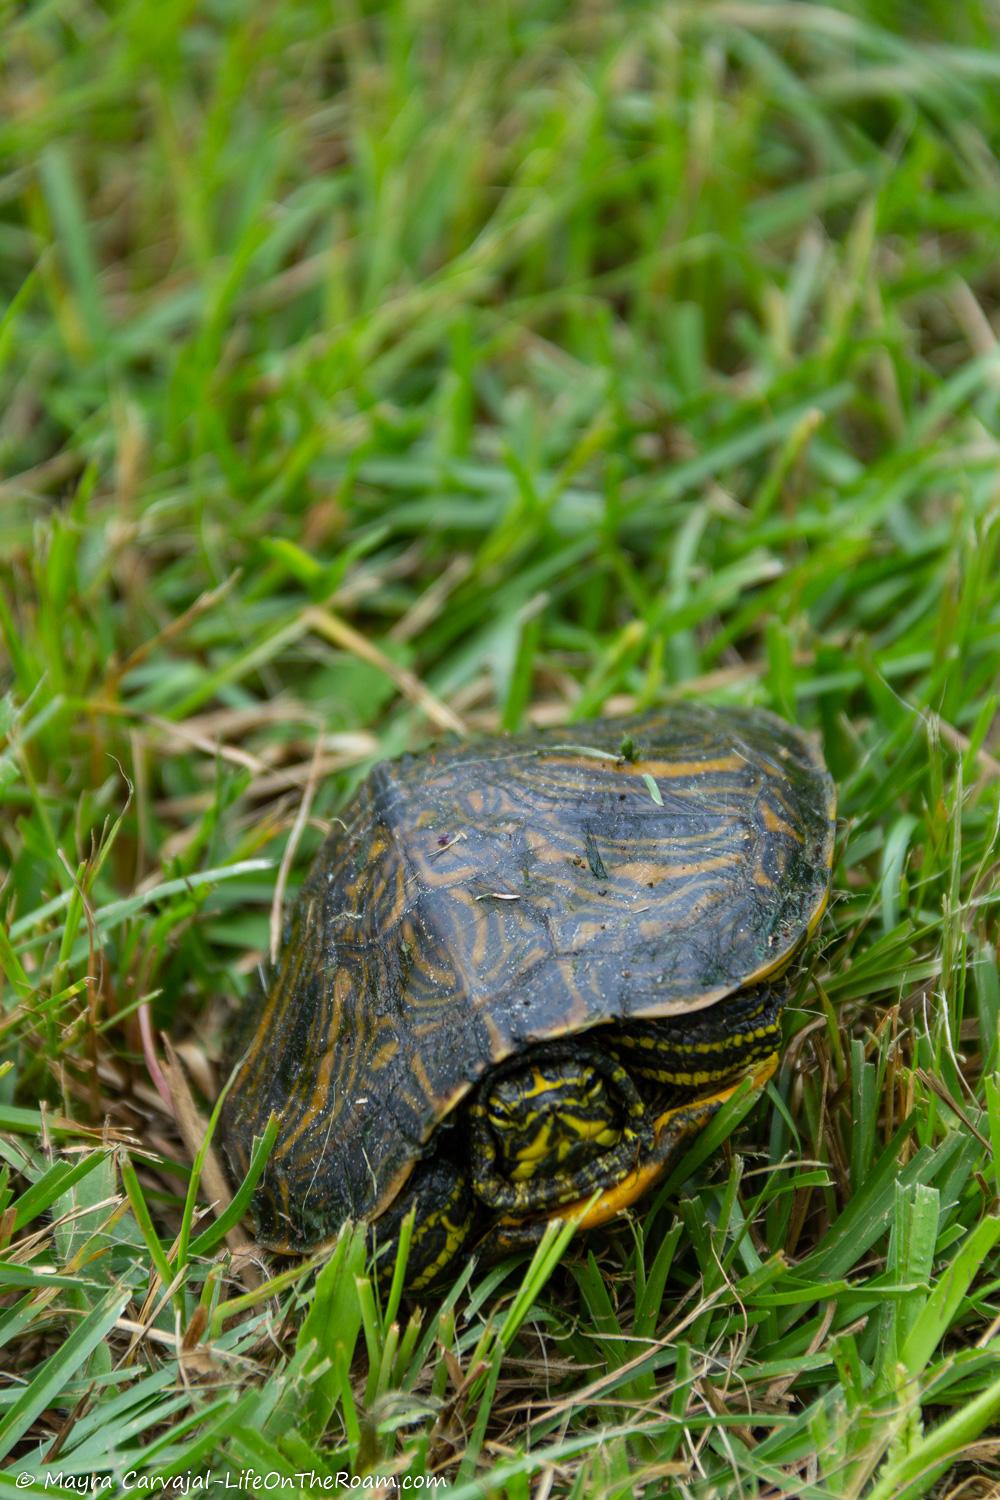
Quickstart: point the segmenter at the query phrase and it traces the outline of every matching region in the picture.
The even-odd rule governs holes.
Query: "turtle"
[[[593,1228],[623,1212],[661,1178],[682,1144],[706,1125],[746,1077],[760,1090],[779,1063],[782,1015],[829,897],[835,825],[836,790],[813,737],[764,709],[683,701],[639,714],[447,745],[375,765],[319,850],[285,929],[277,963],[233,1023],[227,1046],[231,1072],[217,1127],[228,1168],[239,1182],[273,1111],[279,1135],[252,1197],[258,1242],[278,1253],[322,1251],[348,1221],[363,1221],[390,1256],[407,1212],[414,1210],[406,1275],[410,1290],[432,1287],[463,1253],[499,1256],[535,1242],[553,1217]]]

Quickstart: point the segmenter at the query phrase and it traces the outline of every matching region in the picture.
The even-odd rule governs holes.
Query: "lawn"
[[[176,1478],[330,1494],[344,1474],[414,1489],[443,1476],[451,1497],[983,1497],[1000,1493],[1000,977],[997,965],[1000,841],[1000,17],[994,0],[624,3],[261,0],[38,0],[5,6],[0,73],[0,1244],[0,1492],[119,1493]],[[218,1096],[220,1040],[325,832],[374,761],[446,736],[558,723],[700,697],[768,707],[818,733],[840,792],[834,897],[786,1027],[784,1062],[762,1100],[742,1099],[618,1228],[462,1274],[444,1298],[385,1296],[366,1275],[364,1239],[345,1237],[323,1267],[249,1253],[216,1199],[198,1125]]]

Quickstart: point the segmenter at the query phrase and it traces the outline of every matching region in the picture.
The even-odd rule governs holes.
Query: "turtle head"
[[[644,1121],[644,1104],[624,1069],[592,1048],[566,1044],[542,1048],[487,1077],[472,1108],[472,1171],[474,1191],[487,1206],[531,1213],[570,1200],[621,1176],[634,1152]]]
[[[485,1115],[496,1144],[500,1172],[516,1183],[573,1171],[621,1140],[621,1111],[602,1073],[588,1062],[548,1062],[539,1059],[496,1081],[485,1097]]]

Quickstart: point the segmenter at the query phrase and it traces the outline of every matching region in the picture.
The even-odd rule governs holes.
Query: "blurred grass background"
[[[1000,455],[1000,16],[994,0],[649,3],[360,4],[39,0],[4,6],[0,90],[0,851],[4,1006],[0,1023],[0,1454],[50,1492],[88,1475],[272,1472],[307,1494],[328,1474],[446,1476],[454,1499],[486,1495],[988,1496],[1000,1481],[1000,1279],[997,923]],[[781,1077],[721,1154],[691,1153],[653,1203],[615,1233],[460,1283],[442,1307],[381,1306],[365,1276],[361,1243],[345,1241],[325,1271],[223,1258],[225,1231],[141,1059],[140,1007],[175,1037],[196,1090],[211,1103],[221,1026],[268,945],[279,866],[289,900],[327,825],[372,761],[441,734],[565,721],[680,695],[764,704],[819,731],[842,794],[836,892],[812,978],[791,1015]]]

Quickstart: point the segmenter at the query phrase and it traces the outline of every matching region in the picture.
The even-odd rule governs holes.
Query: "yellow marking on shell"
[[[411,1069],[419,1084],[428,1103],[437,1104],[437,1098],[432,1084],[419,1054],[415,1054],[411,1061]]]
[[[661,878],[675,880],[706,873],[715,870],[735,867],[732,854],[724,853],[702,859],[678,864],[664,865],[660,867]]]
[[[592,1206],[588,1207],[589,1199],[583,1198],[561,1208],[550,1217],[561,1219],[573,1218],[580,1213],[577,1228],[588,1229],[603,1225],[622,1212],[645,1193],[664,1173],[669,1162],[669,1156],[663,1161],[648,1161],[640,1165],[614,1186],[603,1193]],[[682,1124],[686,1115],[691,1127],[685,1134],[698,1129],[708,1115],[712,1114],[732,1097],[741,1081],[713,1096],[667,1110],[655,1120],[654,1130],[657,1143],[679,1116]],[[750,1076],[753,1089],[761,1089],[774,1074],[779,1063],[776,1052],[765,1059]]]
[[[509,1043],[491,1016],[489,1009],[483,1008],[480,1013],[481,1019],[489,1038],[489,1047],[491,1060],[499,1063],[510,1051]],[[434,1029],[438,1029],[436,1023]]]
[[[791,824],[781,818],[769,803],[763,802],[763,820],[765,828],[769,831],[783,833],[790,837],[797,843],[803,843],[802,833]]]
[[[435,955],[422,946],[419,938],[413,948],[409,978],[405,988],[407,1004],[417,1015],[425,1005],[437,1014],[440,1006],[442,993],[447,993],[454,997],[455,1004],[466,997],[468,988],[463,976],[451,960],[451,955],[444,954],[444,962],[435,962]],[[416,983],[422,981],[423,995],[419,993],[421,986]],[[433,1025],[435,1030],[437,1025],[436,1019]]]
[[[807,942],[814,935],[826,911],[829,902],[830,890],[825,889],[816,910],[808,922],[805,937]],[[832,847],[830,857],[832,863]]]
[[[392,1037],[383,1043],[371,1057],[369,1065],[372,1070],[376,1072],[387,1064],[399,1051],[399,1043],[398,1038]]]
[[[276,1144],[272,1160],[284,1160],[301,1136],[307,1132],[322,1114],[328,1111],[331,1073],[337,1056],[335,1047],[330,1045],[326,1049],[308,1095],[308,1102],[294,1129]],[[340,1014],[345,993],[351,988],[350,976],[343,970],[339,970],[334,983],[334,1009],[336,1017]],[[343,1083],[344,1090],[352,1090],[358,1064],[357,1052],[352,1055],[350,1075]],[[330,1034],[337,1035],[337,1028],[332,1025]],[[307,1070],[303,1070],[303,1078],[307,1077]]]
[[[639,785],[648,800],[648,792],[643,783],[643,777],[649,773],[658,779],[676,779],[747,770],[746,758],[735,754],[702,760],[667,760],[647,758],[622,764],[610,761],[596,761],[588,757],[553,752],[540,757],[546,766],[578,769],[593,776],[597,766],[606,766],[619,776]]]
[[[443,889],[454,888],[457,892],[466,884],[477,878],[482,873],[462,841],[445,849],[435,844],[428,850],[411,850],[411,858],[418,874],[421,887],[432,889]]]
[[[362,858],[355,867],[356,871],[354,878],[345,882],[346,907],[348,911],[361,913],[373,905],[386,887],[386,865],[391,862],[386,859],[392,849],[392,838],[384,824],[378,824],[372,831],[370,840]]]
[[[576,978],[576,959],[568,955],[557,959],[555,965],[566,991],[565,1002],[563,1006],[563,1024],[552,1028],[551,1035],[555,1037],[574,1033],[589,1018],[591,1006],[587,998],[581,991]]]
[[[605,859],[605,863],[614,881],[630,888],[636,893],[648,890],[650,882],[658,881],[662,872],[654,861],[625,861],[615,857],[616,847],[612,841],[607,840],[608,855]]]
[[[375,1221],[390,1205],[394,1203],[410,1178],[416,1165],[416,1160],[411,1158],[402,1164],[387,1180],[369,1214],[369,1218]],[[326,1242],[333,1244],[333,1240]]]
[[[388,910],[380,914],[380,931],[383,935],[387,933],[389,929],[397,926],[406,909],[407,899],[407,878],[404,864],[400,861],[396,865],[393,878],[392,903]]]
[[[636,763],[637,774],[642,777],[649,772],[658,778],[673,779],[689,778],[701,775],[747,771],[747,760],[737,753],[703,760],[674,760],[666,761],[645,759]]]

